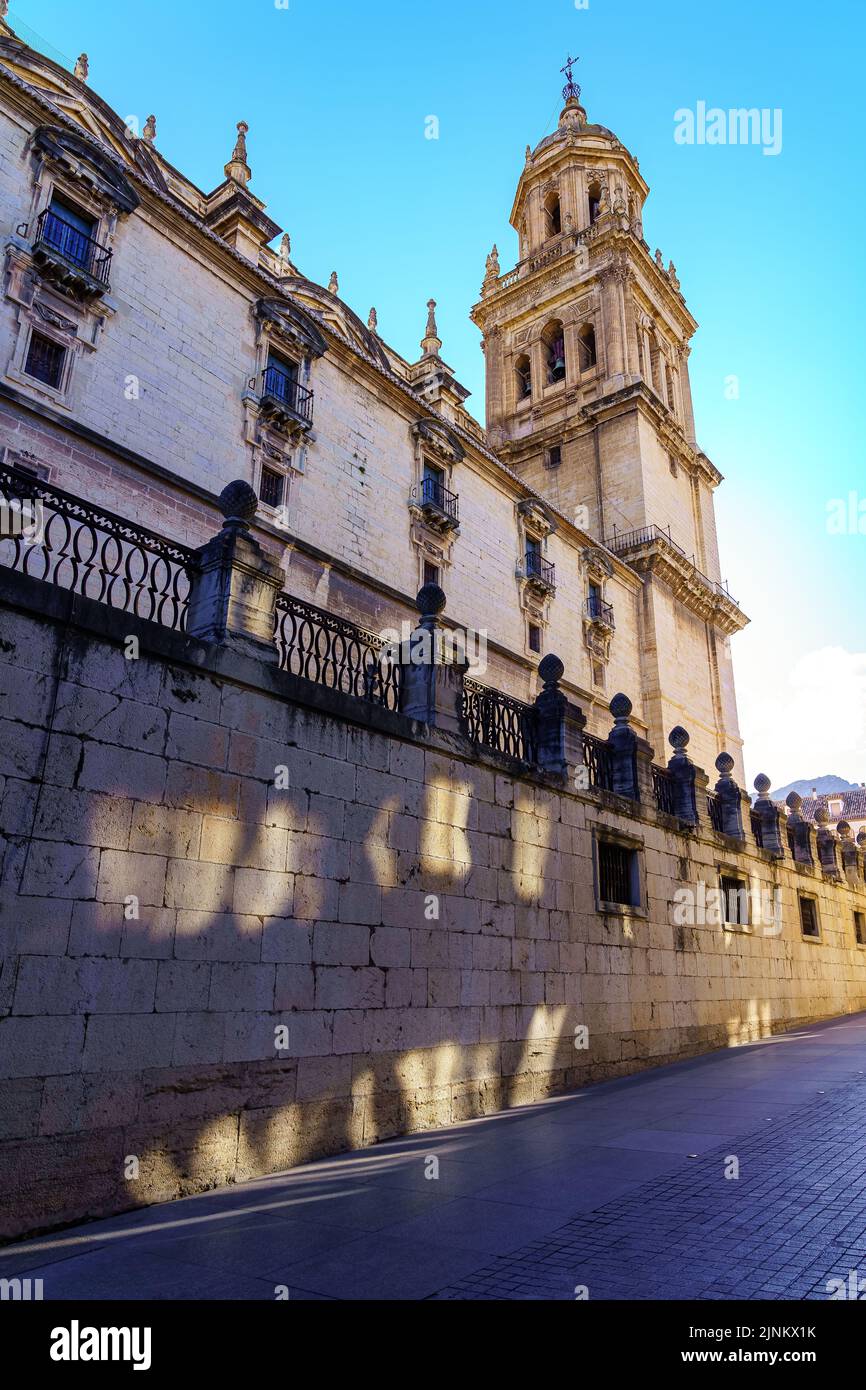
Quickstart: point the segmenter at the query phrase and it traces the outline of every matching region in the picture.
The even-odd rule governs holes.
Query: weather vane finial
[[[579,101],[581,92],[581,86],[573,81],[573,65],[580,59],[569,55],[564,66],[559,70],[565,74],[567,79],[565,87],[563,89],[563,98],[566,102],[572,98]]]

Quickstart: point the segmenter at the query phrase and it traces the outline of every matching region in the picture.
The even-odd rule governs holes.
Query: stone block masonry
[[[208,644],[0,569],[0,685],[3,691],[0,788],[0,1204],[3,1236],[9,1237],[241,1180],[388,1136],[454,1122],[804,1022],[866,1007],[866,951],[856,944],[852,911],[864,909],[866,886],[696,827],[685,830],[653,806],[604,793],[573,791],[566,781],[482,752],[454,734],[299,680],[250,655]],[[781,931],[677,923],[675,896],[683,887],[717,879],[721,870],[782,895]],[[599,904],[598,836],[632,846],[640,860],[642,903],[631,912]],[[815,900],[821,936],[803,937],[799,893]],[[138,660],[123,655],[128,635],[139,638]]]

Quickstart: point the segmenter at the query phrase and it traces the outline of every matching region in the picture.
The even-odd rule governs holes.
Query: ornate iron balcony
[[[713,580],[704,574],[697,565],[695,555],[689,557],[680,545],[671,538],[670,527],[665,529],[654,524],[619,534],[614,527],[614,535],[603,542],[613,554],[624,556],[630,551],[640,549],[658,543],[669,547],[689,563],[699,580],[711,590],[732,603],[737,604],[726,583]]]
[[[555,588],[555,568],[554,564],[544,559],[538,551],[528,549],[525,555],[525,573],[527,579],[533,580],[551,590]]]
[[[586,601],[586,617],[612,629],[615,627],[613,607],[596,595],[590,595]]]
[[[37,220],[34,242],[34,256],[38,261],[50,263],[56,271],[66,269],[75,278],[75,272],[83,273],[88,289],[108,289],[112,251],[48,208],[42,212]]]
[[[454,523],[458,523],[458,495],[450,491],[436,478],[427,476],[422,479],[421,486],[421,501],[422,505],[433,507]]]
[[[261,406],[291,416],[307,426],[311,425],[313,410],[313,391],[300,385],[295,376],[276,364],[271,363],[264,370],[262,380]]]

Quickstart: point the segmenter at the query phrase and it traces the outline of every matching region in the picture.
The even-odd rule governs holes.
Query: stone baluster
[[[701,774],[691,760],[686,751],[690,738],[688,733],[682,726],[677,726],[669,733],[668,740],[674,751],[667,765],[674,784],[674,798],[675,814],[681,822],[693,825],[698,825],[700,819],[697,808],[697,794],[702,776],[705,787],[708,779],[705,774]]]
[[[564,665],[558,656],[547,654],[538,665],[538,672],[544,687],[535,699],[537,759],[538,766],[543,771],[562,776],[573,775],[575,769],[583,764],[582,734],[586,724],[586,718],[579,706],[570,702],[560,688],[559,683],[564,673]]]
[[[793,854],[796,862],[812,865],[814,863],[812,826],[801,816],[802,797],[797,792],[791,792],[786,799],[786,803],[789,809],[787,827],[793,838]]]
[[[783,857],[785,853],[785,846],[782,835],[782,814],[779,807],[768,796],[771,786],[771,780],[764,774],[759,774],[754,781],[754,786],[758,793],[753,809],[760,821],[762,844],[763,849],[777,857]]]
[[[257,494],[245,481],[236,480],[225,487],[219,497],[219,506],[225,518],[221,532],[195,551],[190,571],[190,591],[187,610],[186,631],[189,636],[224,646],[241,654],[274,663],[278,661],[274,632],[276,599],[285,582],[284,570],[250,533],[250,525],[258,506]]]
[[[819,865],[825,873],[836,878],[840,878],[837,851],[837,841],[829,827],[829,814],[825,805],[819,805],[815,812],[817,850]]]
[[[446,595],[437,584],[426,584],[419,590],[416,600],[420,621],[406,643],[402,644],[401,661],[400,709],[408,718],[456,733],[463,732],[462,706],[463,700],[463,683],[469,662],[454,659],[453,652],[448,652],[444,635],[446,630],[439,617],[446,605]]]
[[[751,805],[747,793],[742,791],[731,775],[734,767],[734,759],[726,752],[721,752],[715,761],[715,766],[720,775],[719,780],[715,786],[721,809],[722,833],[745,842],[743,807]]]

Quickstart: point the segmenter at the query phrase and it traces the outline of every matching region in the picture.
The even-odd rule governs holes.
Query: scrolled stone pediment
[[[327,351],[327,344],[324,336],[312,316],[293,301],[276,298],[263,298],[258,300],[254,307],[254,315],[260,323],[272,325],[281,335],[290,340],[307,356],[321,357]]]
[[[40,126],[34,133],[33,146],[50,160],[60,164],[71,178],[81,178],[81,165],[85,165],[90,177],[88,182],[93,185],[95,192],[123,213],[129,214],[138,207],[140,200],[132,184],[109,156],[83,135],[56,126]]]

